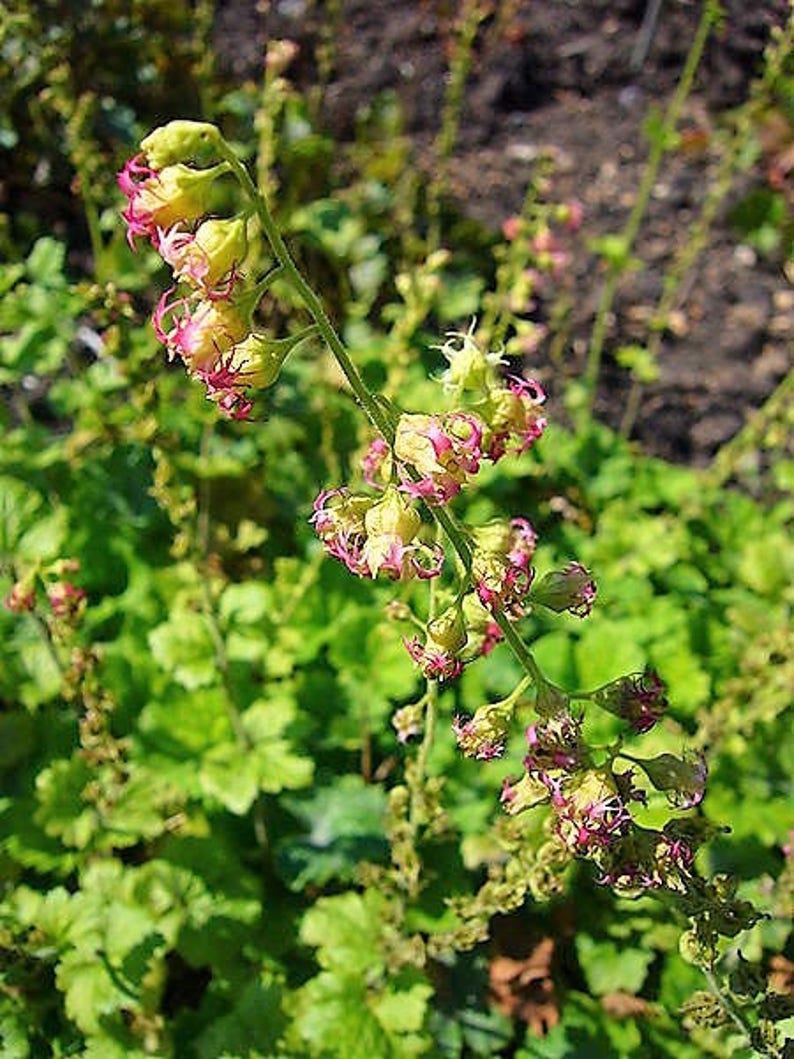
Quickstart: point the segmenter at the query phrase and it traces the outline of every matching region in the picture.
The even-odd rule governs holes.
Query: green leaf
[[[648,969],[657,954],[651,949],[639,949],[619,946],[611,940],[597,940],[586,934],[579,933],[576,938],[577,955],[584,971],[591,993],[597,997],[620,991],[635,995],[641,989],[646,977]]]
[[[215,798],[231,812],[237,815],[243,815],[248,811],[255,800],[259,791],[259,767],[254,755],[237,743],[228,742],[209,750],[202,759],[200,767],[200,783],[205,794]]]
[[[218,681],[219,677],[213,644],[206,621],[200,613],[186,609],[179,609],[165,622],[158,626],[149,633],[148,640],[152,653],[160,666],[184,687],[190,690],[207,687]]]
[[[386,899],[375,890],[368,890],[361,894],[351,892],[319,899],[305,915],[301,927],[300,936],[303,943],[318,948],[317,959],[323,968],[338,970],[347,974],[362,974],[383,970],[384,964],[381,941],[383,932],[382,916],[386,906]]]
[[[249,581],[239,584],[229,585],[222,594],[219,605],[219,615],[222,622],[242,626],[255,624],[261,622],[271,608],[271,592],[267,585]]]
[[[36,241],[27,259],[27,271],[31,279],[45,286],[64,287],[66,283],[63,272],[66,248],[64,244],[50,237],[43,237]]]
[[[82,758],[76,755],[68,760],[59,760],[39,774],[36,780],[36,796],[40,807],[34,817],[48,835],[60,838],[64,844],[80,849],[86,848],[92,840],[100,826],[96,810],[83,799],[83,792],[92,778],[91,770]]]
[[[431,1041],[417,1033],[393,1031],[387,1025],[390,1021],[401,1022],[397,1010],[403,1002],[407,1005],[407,1022],[411,1025],[418,1023],[431,989],[420,984],[410,990],[368,994],[365,982],[360,977],[322,972],[303,986],[295,996],[298,1006],[295,1027],[302,1038],[317,1050],[315,1054],[343,1059],[408,1059],[428,1053]]]
[[[72,950],[63,957],[56,971],[56,983],[59,990],[65,994],[65,1007],[67,1015],[74,1021],[83,1033],[96,1035],[100,1030],[104,1017],[117,1011],[131,999],[120,992],[105,966],[94,955],[78,950]]]
[[[333,878],[345,881],[352,881],[362,861],[381,861],[389,850],[383,832],[383,821],[386,805],[385,793],[380,786],[366,784],[358,775],[347,775],[339,778],[327,787],[316,789],[310,797],[284,799],[285,808],[301,819],[308,830],[305,835],[285,839],[278,845],[277,858],[281,874],[286,878],[291,889],[301,892],[309,883],[321,886]]]
[[[285,1025],[285,1017],[281,1009],[282,989],[270,976],[265,973],[248,984],[228,1014],[214,1020],[196,1041],[196,1049],[199,1059],[217,1059],[222,1056],[239,1055],[251,1059],[268,1056],[276,1047]]]
[[[429,984],[417,983],[407,989],[384,992],[372,1002],[371,1009],[383,1027],[390,1033],[412,1033],[421,1030],[426,1013],[428,1000],[433,994],[433,989]]]
[[[36,516],[42,504],[41,496],[17,479],[3,476],[0,480],[0,556],[11,557],[15,552],[19,541],[23,534],[34,525]]]

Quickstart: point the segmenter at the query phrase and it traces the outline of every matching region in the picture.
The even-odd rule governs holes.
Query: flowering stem
[[[252,203],[284,276],[301,298],[317,326],[324,340],[336,358],[358,402],[373,425],[391,446],[394,440],[394,427],[386,412],[369,391],[330,321],[318,296],[305,280],[295,264],[265,199],[257,190],[246,168],[237,158],[229,146],[223,143],[222,152]]]
[[[728,990],[723,989],[713,971],[706,967],[700,967],[707,980],[710,990],[717,999],[724,1010],[748,1042],[756,1049],[761,1042],[755,1043],[752,1026],[746,1020],[743,1014],[734,1001]],[[762,1054],[770,1056],[776,1054],[761,1047]]]
[[[246,168],[237,158],[231,148],[222,141],[222,153],[254,207],[284,277],[300,297],[316,324],[318,330],[340,366],[359,404],[374,427],[392,448],[395,440],[395,426],[391,413],[368,388],[327,315],[319,298],[297,268],[265,199],[258,191]],[[528,649],[503,613],[495,613],[495,618],[515,656],[540,692],[550,686]],[[470,544],[465,533],[457,524],[453,516],[441,507],[435,506],[428,509],[433,519],[443,530],[468,576],[471,572],[472,557]],[[433,712],[429,703],[428,716]]]
[[[544,688],[548,688],[550,684],[538,666],[532,654],[512,624],[502,611],[495,609],[493,615],[514,655],[534,684],[539,694]]]

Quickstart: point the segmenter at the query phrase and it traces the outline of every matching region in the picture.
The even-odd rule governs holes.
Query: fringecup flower
[[[563,796],[551,801],[556,815],[555,832],[569,850],[576,855],[590,855],[613,845],[629,832],[634,821],[620,794],[613,774],[608,769],[589,769],[568,779]]]
[[[514,718],[517,702],[517,696],[512,696],[498,702],[484,705],[478,708],[472,717],[456,717],[453,723],[453,730],[459,748],[464,756],[482,760],[491,760],[502,756],[506,747],[507,737]]]
[[[525,453],[542,434],[547,424],[547,420],[542,410],[546,397],[544,390],[535,380],[508,375],[507,385],[493,388],[489,391],[487,404],[481,413],[489,431],[485,453],[491,461],[496,462],[510,449],[517,454]]]
[[[248,250],[247,223],[243,217],[226,219],[211,218],[203,221],[194,232],[178,223],[167,229],[158,228],[157,247],[159,253],[170,267],[176,280],[183,280],[206,295],[210,299],[227,298],[239,276],[238,269]]]
[[[499,608],[512,618],[518,618],[524,614],[524,603],[533,581],[534,571],[531,565],[537,538],[532,526],[525,518],[515,518],[510,523],[493,522],[474,532],[475,547],[472,563],[472,572],[476,593],[481,605],[489,610]]]
[[[446,390],[456,393],[467,391],[483,391],[496,382],[496,368],[505,362],[500,353],[482,352],[474,339],[473,328],[466,333],[451,333],[446,341],[439,349],[450,365],[442,375],[441,380]]]
[[[416,539],[421,526],[420,515],[394,487],[390,487],[381,498],[351,494],[345,489],[324,491],[317,498],[311,520],[329,555],[343,562],[355,575],[374,578],[381,572],[395,580],[416,577],[423,579],[435,577],[440,573],[443,562],[443,549],[438,545],[429,545]]]
[[[249,334],[250,327],[233,302],[219,301],[198,297],[176,297],[169,301],[174,292],[173,287],[161,296],[153,316],[154,329],[158,339],[166,348],[171,359],[178,355],[190,372],[210,369],[239,342]]]
[[[362,551],[362,557],[373,578],[381,570],[395,579],[417,576],[421,579],[427,579],[440,575],[444,554],[439,544],[431,546],[415,540],[421,526],[421,519],[417,510],[408,504],[395,487],[389,487],[382,498],[375,502],[366,513],[364,518],[366,538]]]
[[[464,620],[460,607],[455,604],[442,613],[439,617],[428,623],[424,645],[418,637],[404,639],[405,646],[412,659],[427,679],[448,680],[459,676],[463,668],[463,663],[460,656],[467,642],[467,637]]]
[[[148,238],[156,248],[160,238],[159,232],[177,224],[196,220],[207,212],[210,206],[212,185],[219,175],[227,171],[228,167],[225,162],[206,169],[195,169],[180,163],[158,169],[151,166],[141,154],[126,163],[118,176],[118,186],[127,199],[127,206],[121,213],[127,225],[127,240],[134,250],[136,237]]]
[[[444,504],[458,494],[468,478],[478,472],[483,453],[481,447],[484,426],[477,417],[461,412],[454,412],[441,416],[414,414],[403,414],[398,421],[394,445],[394,455],[401,465],[401,488],[410,495],[435,505]]]
[[[362,555],[363,548],[366,538],[364,519],[367,510],[372,506],[373,500],[369,497],[350,493],[345,487],[329,490],[323,490],[314,501],[314,512],[310,520],[327,553],[332,557],[345,564],[350,572],[358,576],[370,576],[368,567]]]
[[[654,670],[647,668],[644,672],[629,674],[609,683],[595,692],[590,698],[595,704],[625,721],[636,732],[641,734],[650,731],[664,713],[667,707],[664,684]]]
[[[545,607],[558,613],[566,611],[583,618],[591,612],[595,600],[597,589],[589,571],[578,562],[571,562],[564,569],[550,572],[534,583],[530,594],[531,602]]]

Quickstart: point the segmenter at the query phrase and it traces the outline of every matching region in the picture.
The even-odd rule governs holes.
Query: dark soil
[[[619,231],[636,196],[647,152],[642,127],[651,105],[665,105],[674,90],[699,19],[701,4],[665,0],[645,55],[637,57],[647,0],[507,0],[493,4],[479,29],[450,182],[460,210],[495,230],[520,209],[533,159],[549,149],[556,160],[553,196],[582,201],[586,217],[564,280],[573,305],[564,367],[541,366],[549,351],[542,349],[532,358],[554,393],[554,371],[580,372],[603,277],[586,241],[594,236]],[[702,465],[728,440],[789,370],[794,329],[794,294],[779,262],[759,258],[729,227],[726,208],[764,178],[763,161],[733,188],[685,285],[687,297],[661,347],[661,378],[645,390],[634,433],[648,451],[680,461]],[[326,8],[300,0],[229,0],[219,3],[214,41],[222,68],[234,78],[260,77],[264,45],[269,38],[290,37],[302,47],[292,74],[302,86],[313,83],[317,42],[332,36],[335,73],[324,94],[323,115],[328,131],[342,141],[353,136],[357,114],[381,91],[398,92],[420,165],[431,171],[459,3],[434,0],[346,0],[333,27]],[[725,24],[711,38],[683,113],[684,147],[666,158],[635,252],[646,264],[623,281],[609,330],[598,400],[598,414],[616,426],[625,406],[628,379],[611,357],[615,348],[648,339],[648,324],[671,261],[695,220],[717,163],[713,134],[726,110],[744,101],[772,27],[783,23],[788,7],[786,0],[727,0]]]

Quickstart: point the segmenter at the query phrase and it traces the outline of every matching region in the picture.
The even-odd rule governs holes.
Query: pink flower
[[[528,520],[516,517],[506,526],[502,523],[494,522],[474,533],[477,546],[474,553],[472,569],[477,597],[485,608],[489,610],[500,608],[510,617],[520,617],[524,612],[524,602],[533,580],[534,571],[530,564],[536,546],[537,536]]]
[[[411,658],[427,679],[440,680],[450,680],[459,676],[463,669],[463,662],[450,651],[430,644],[423,645],[417,636],[413,638],[404,638],[403,642]]]
[[[497,462],[506,452],[509,446],[518,455],[527,451],[542,434],[547,424],[546,418],[540,410],[546,399],[545,392],[535,380],[508,375],[508,386],[490,391],[490,413],[485,417],[491,431],[485,455],[493,462]]]
[[[172,288],[163,293],[153,314],[153,324],[157,338],[166,346],[170,359],[178,355],[191,372],[212,370],[220,358],[227,353],[248,334],[248,326],[231,302],[223,303],[204,298],[184,297],[169,299],[174,292]]]
[[[383,495],[375,498],[350,494],[347,489],[325,490],[317,496],[311,521],[328,554],[343,562],[354,575],[374,578],[382,572],[395,580],[413,578],[428,579],[440,575],[445,555],[440,545],[429,545],[415,538],[421,527],[421,517],[394,487],[389,487]]]
[[[47,595],[53,613],[57,618],[68,619],[76,618],[80,613],[85,603],[86,595],[83,589],[77,587],[70,582],[57,582],[47,586]]]
[[[455,717],[452,728],[459,748],[465,756],[484,761],[500,758],[504,753],[506,745],[504,734],[497,733],[496,738],[493,738],[494,733],[481,730],[485,727],[472,718],[459,717]]]
[[[477,417],[460,411],[440,416],[403,414],[398,422],[394,446],[394,454],[400,465],[401,489],[410,495],[436,505],[444,504],[458,494],[470,475],[478,473],[483,454],[482,449],[483,425]]]
[[[644,733],[650,730],[664,713],[667,707],[664,684],[654,670],[647,668],[644,672],[627,675],[603,687],[593,694],[593,701],[602,708],[626,721],[635,732]]]
[[[136,237],[147,237],[156,247],[159,239],[158,229],[166,229],[178,223],[196,220],[207,211],[209,186],[227,166],[223,165],[207,169],[193,169],[180,163],[155,170],[146,161],[144,155],[138,155],[126,163],[117,178],[119,188],[127,199],[127,206],[121,213],[127,225],[127,240],[134,250]]]
[[[35,605],[35,591],[32,579],[26,579],[28,580],[15,582],[8,594],[3,601],[4,607],[10,612],[14,614],[19,614],[32,611]]]
[[[235,285],[240,278],[238,267],[248,249],[245,219],[241,218],[223,219],[211,218],[205,220],[194,233],[178,223],[167,229],[158,227],[156,245],[165,262],[172,268],[175,279],[184,280],[199,290],[210,300],[228,300]]]

